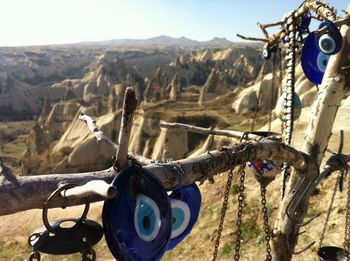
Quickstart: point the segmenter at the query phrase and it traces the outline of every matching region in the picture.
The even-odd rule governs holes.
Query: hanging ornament
[[[297,23],[297,30],[303,32],[308,30],[306,29],[308,29],[311,22],[311,14],[312,13],[308,12],[304,14],[300,17],[300,21],[298,25]]]
[[[171,250],[185,238],[191,231],[198,218],[199,213],[201,204],[201,194],[199,189],[195,183],[187,186],[182,186],[174,190],[170,195],[170,200],[172,211],[172,229],[171,238],[167,247],[167,250]]]
[[[330,55],[325,54],[320,51],[316,42],[316,36],[314,32],[311,32],[307,37],[304,42],[301,54],[301,63],[305,76],[312,82],[316,84],[321,84],[325,70],[326,70],[328,62]]]
[[[144,261],[159,260],[166,250],[171,234],[171,227],[172,221],[170,201],[166,192],[160,181],[150,173],[138,166],[132,166],[118,173],[112,183],[119,191],[116,197],[105,201],[103,209],[103,223],[106,241],[111,252],[116,259],[121,261],[132,260]]]
[[[263,170],[264,174],[264,176],[269,176],[274,177],[281,172],[282,169],[281,168],[282,164],[283,163],[270,160],[264,160],[261,162],[247,162],[246,165],[248,171],[255,175],[258,175],[258,171],[261,170]]]
[[[321,24],[319,28],[321,28],[325,26],[327,27],[327,32],[318,37],[317,38],[318,47],[321,52],[327,55],[333,55],[339,52],[342,47],[343,43],[343,40],[340,32],[338,28],[331,21],[327,20],[322,23]]]
[[[275,113],[278,118],[282,121],[285,121],[284,116],[286,112],[284,111],[285,95],[287,94],[283,93],[276,103]],[[301,108],[302,108],[300,99],[298,95],[294,91],[294,95],[293,109],[294,115],[293,119],[295,120],[299,118],[301,113]],[[292,108],[291,109],[292,104],[288,104],[287,109],[287,110],[291,110]]]
[[[265,60],[270,60],[272,53],[276,51],[276,49],[277,49],[275,45],[272,46],[268,43],[267,42],[263,48],[263,50],[262,55]]]

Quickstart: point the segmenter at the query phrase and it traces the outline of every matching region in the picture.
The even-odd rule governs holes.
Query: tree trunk
[[[341,31],[344,41],[342,50],[337,54],[330,58],[317,99],[313,105],[311,117],[308,126],[303,151],[309,155],[320,165],[327,148],[333,125],[337,111],[346,93],[348,86],[348,81],[345,76],[344,68],[350,66],[350,60],[349,56],[350,52],[350,34],[348,25],[343,25]],[[315,184],[311,185],[302,199],[293,220],[289,219],[286,213],[287,207],[291,199],[296,188],[301,181],[298,171],[294,171],[291,175],[287,188],[285,197],[281,204],[275,225],[273,242],[274,260],[291,260],[298,237],[297,235],[300,227],[297,225],[302,223],[308,208],[310,196],[315,188]],[[314,182],[313,177],[311,177],[310,182]]]

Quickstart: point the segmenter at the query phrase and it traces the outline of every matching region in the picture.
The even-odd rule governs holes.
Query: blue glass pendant
[[[282,121],[284,121],[285,109],[284,110],[285,98],[285,93],[283,93],[276,103],[275,113],[278,118]],[[294,92],[294,113],[293,117],[295,121],[297,119],[300,117],[302,105],[298,94]]]
[[[297,29],[301,31],[306,31],[308,28],[311,22],[311,14],[312,13],[308,12],[306,13],[301,16],[299,24],[297,25]]]
[[[319,50],[323,53],[327,55],[333,55],[339,52],[342,47],[343,43],[343,40],[341,34],[339,30],[334,24],[334,23],[328,20],[326,20],[320,24],[319,28],[321,28],[325,26],[327,27],[327,31],[326,33],[322,35],[317,37],[317,41]]]
[[[274,45],[272,46],[267,43],[263,48],[262,55],[265,60],[270,60],[272,53],[276,51],[277,49],[278,48]]]
[[[307,37],[304,42],[301,54],[301,63],[305,76],[312,82],[316,84],[321,84],[322,82],[323,76],[327,66],[330,55],[325,54],[320,51],[317,42],[315,32],[311,32]]]
[[[170,198],[172,210],[172,231],[171,238],[168,245],[167,250],[171,250],[185,238],[191,231],[198,218],[199,213],[201,204],[201,196],[200,191],[197,185],[194,183],[187,186],[183,186],[176,189],[171,193]]]
[[[140,167],[132,166],[118,173],[112,183],[118,189],[118,193],[116,197],[105,201],[103,209],[103,224],[106,241],[111,252],[116,259],[122,261],[136,260],[144,261],[159,260],[166,250],[171,234],[172,223],[171,206],[168,196],[163,186],[159,180],[150,173]]]

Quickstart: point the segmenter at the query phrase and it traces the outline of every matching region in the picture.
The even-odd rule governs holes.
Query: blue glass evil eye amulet
[[[199,213],[201,204],[201,194],[199,189],[197,185],[194,183],[189,185],[180,187],[174,190],[169,196],[171,204],[172,210],[172,229],[171,238],[167,247],[167,250],[171,250],[185,238],[191,231],[198,218]]]
[[[314,32],[311,32],[307,37],[304,42],[301,54],[301,62],[302,68],[306,77],[312,82],[316,84],[321,84],[322,82],[323,76],[328,64],[328,62],[330,55],[322,53],[317,45],[316,36]]]
[[[132,166],[118,173],[112,184],[117,187],[118,193],[116,197],[105,201],[103,209],[103,223],[106,241],[111,252],[116,259],[120,261],[127,261],[132,260],[143,261],[160,260],[166,249],[172,233],[172,215],[170,201],[166,191],[160,181],[150,173],[138,166]]]
[[[319,50],[323,53],[327,55],[333,55],[339,52],[343,44],[343,40],[340,32],[333,22],[327,20],[320,24],[319,28],[325,27],[327,28],[327,32],[317,37],[317,41]]]

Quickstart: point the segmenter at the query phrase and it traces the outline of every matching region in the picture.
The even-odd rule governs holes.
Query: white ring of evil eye
[[[149,197],[144,195],[145,194],[138,194],[136,200],[136,205],[134,215],[134,223],[136,231],[139,237],[143,240],[147,242],[154,240],[157,236],[161,226],[160,213],[159,209],[157,205],[154,200]],[[153,229],[154,229],[151,233],[147,234],[143,233],[142,229],[139,225],[139,214],[143,214],[146,213],[152,216],[154,220]],[[152,222],[152,220],[149,221]]]
[[[317,55],[317,67],[321,72],[325,72],[325,70],[326,70],[329,58],[329,55],[325,54],[321,52]]]
[[[175,209],[182,211],[183,216],[183,220],[181,225],[175,229],[172,228],[171,239],[175,238],[182,234],[188,226],[190,221],[191,214],[190,210],[188,206],[185,202],[175,199],[171,199],[171,201],[172,213],[175,214]]]
[[[330,54],[334,52],[336,48],[336,43],[334,39],[328,34],[323,34],[319,39],[318,44],[321,51],[326,54]]]

